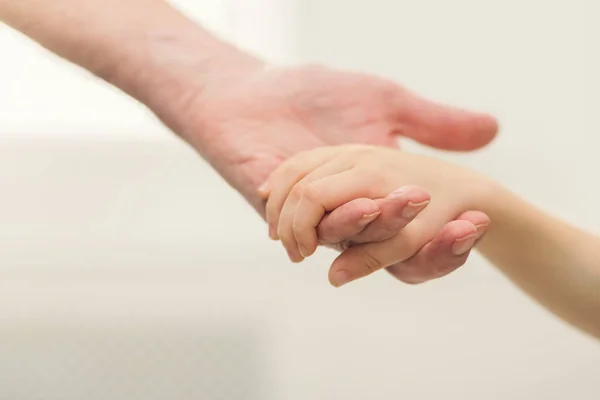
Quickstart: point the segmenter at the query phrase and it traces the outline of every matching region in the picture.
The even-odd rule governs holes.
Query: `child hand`
[[[363,197],[377,199],[387,197],[392,191],[397,196],[405,196],[409,192],[407,222],[412,217],[422,211],[401,233],[382,242],[360,245],[345,252],[335,262],[337,272],[366,275],[369,271],[357,271],[357,262],[347,262],[356,259],[356,253],[370,254],[372,271],[407,260],[432,239],[444,225],[481,203],[481,197],[485,195],[486,181],[470,171],[430,158],[378,147],[353,145],[347,146],[321,148],[300,154],[284,163],[270,178],[271,191],[267,205],[267,216],[271,231],[275,229],[293,261],[300,261],[314,252],[318,243],[316,228],[325,214],[351,200]],[[423,186],[431,191],[434,200],[430,205],[428,192],[416,190],[411,185]],[[473,234],[478,234],[474,226],[462,221],[474,230]],[[461,228],[449,226],[448,230]],[[405,187],[398,191],[397,187]]]

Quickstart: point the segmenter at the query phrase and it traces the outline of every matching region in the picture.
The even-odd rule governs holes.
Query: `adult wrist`
[[[103,78],[120,88],[147,106],[169,127],[187,140],[185,129],[181,121],[190,112],[189,108],[198,106],[210,97],[207,93],[223,91],[243,80],[248,76],[264,68],[264,63],[258,59],[212,37],[197,26],[198,31],[165,37],[157,36],[149,36],[132,39],[136,51],[115,64],[113,70],[107,72]]]

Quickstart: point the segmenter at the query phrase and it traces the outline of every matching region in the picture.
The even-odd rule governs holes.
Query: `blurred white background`
[[[531,301],[478,256],[449,278],[414,288],[399,283],[382,273],[338,291],[328,287],[325,271],[334,254],[324,251],[301,266],[291,265],[280,248],[266,238],[265,226],[246,204],[189,149],[158,124],[144,108],[72,66],[67,65],[5,27],[0,27],[0,356],[0,399],[214,399],[464,399],[597,399],[600,394],[600,350],[597,343],[562,324]],[[174,3],[203,24],[255,52],[281,62],[319,61],[387,76],[427,96],[456,105],[488,111],[500,117],[503,131],[492,146],[475,154],[442,156],[485,172],[537,204],[591,230],[600,226],[596,180],[600,101],[599,4],[591,0],[552,1],[536,0],[354,0],[266,0],[247,2],[240,0],[181,0]]]

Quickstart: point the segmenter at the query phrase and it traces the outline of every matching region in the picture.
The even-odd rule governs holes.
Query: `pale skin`
[[[475,172],[432,158],[375,146],[350,145],[325,148],[300,153],[283,163],[271,176],[261,195],[268,197],[267,212],[270,229],[276,232],[291,257],[310,256],[317,247],[318,223],[325,214],[353,199],[362,197],[379,198],[387,196],[398,188],[411,188],[414,184],[428,189],[429,194],[421,189],[422,211],[398,234],[382,242],[356,245],[343,253],[332,263],[329,274],[332,284],[340,286],[411,258],[432,240],[438,230],[467,210],[480,210],[490,216],[493,222],[477,246],[478,250],[514,282],[545,307],[574,326],[600,338],[600,239],[539,210],[489,179]],[[468,231],[465,247],[469,247],[482,237],[475,228]]]
[[[462,151],[476,149],[490,142],[499,128],[491,116],[441,106],[423,99],[392,82],[367,75],[337,71],[315,66],[275,68],[213,36],[162,0],[0,0],[0,20],[19,30],[51,51],[100,77],[146,105],[158,118],[198,151],[258,212],[264,215],[264,202],[256,190],[277,166],[295,153],[321,146],[348,143],[366,143],[396,147],[398,137],[403,136],[437,148]],[[408,204],[419,199],[420,188],[402,198],[355,199],[324,218],[318,228],[319,242],[344,250],[352,244],[382,241],[398,233],[406,223],[406,215],[412,216],[416,211]],[[395,276],[406,282],[416,283],[439,277],[461,266],[471,249],[455,245],[466,241],[465,230],[484,227],[490,219],[484,213],[473,211],[442,227],[430,244],[408,261],[389,269]]]

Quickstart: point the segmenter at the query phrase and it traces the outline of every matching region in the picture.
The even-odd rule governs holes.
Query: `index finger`
[[[345,250],[350,239],[358,235],[373,221],[379,217],[381,210],[376,200],[365,198],[359,198],[342,205],[323,217],[317,228],[317,234],[319,239],[319,243],[325,245],[332,245],[339,250]]]

